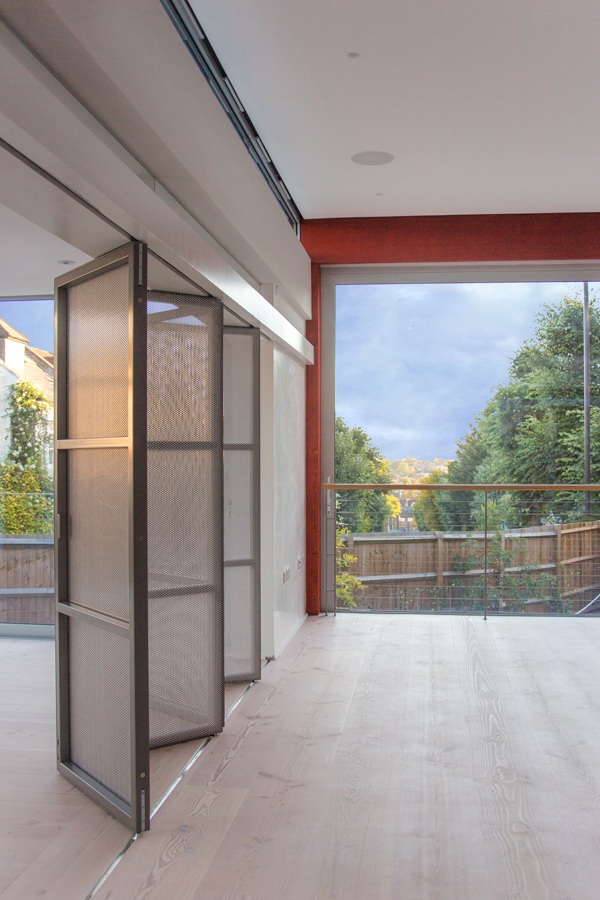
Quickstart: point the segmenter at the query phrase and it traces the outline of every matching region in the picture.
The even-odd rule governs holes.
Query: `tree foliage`
[[[387,462],[364,429],[358,426],[350,427],[342,417],[336,415],[335,426],[335,478],[338,483],[386,484],[393,480]],[[337,521],[338,527],[352,533],[375,532],[383,530],[387,520],[397,507],[394,498],[386,492],[372,491],[341,491],[338,495]]]
[[[46,457],[49,441],[48,417],[50,404],[44,393],[31,382],[21,379],[16,384],[9,387],[6,414],[9,420],[9,450],[0,469],[0,488],[2,499],[0,528],[4,534],[51,533],[53,529],[52,479],[46,464]]]
[[[507,612],[522,612],[526,610],[528,601],[545,601],[549,612],[566,611],[557,594],[557,577],[541,570],[540,565],[519,562],[525,547],[524,539],[512,539],[510,547],[504,547],[500,533],[496,532],[488,541],[487,556],[487,581],[486,588],[487,602],[490,609]],[[463,572],[482,570],[484,566],[484,547],[469,536],[462,552],[456,555],[451,565],[454,572]],[[463,604],[471,608],[483,608],[484,576],[467,582],[464,578],[452,581],[453,586],[460,587],[461,599],[452,603],[459,608]]]
[[[419,530],[424,531],[440,531],[444,529],[444,523],[442,510],[439,501],[439,492],[435,491],[423,491],[418,494],[415,500],[412,508],[412,512]],[[432,473],[421,480],[420,484],[436,484],[445,482],[445,475],[441,470],[437,470]]]
[[[347,551],[347,530],[339,529],[336,533],[336,607],[357,608],[357,602],[362,596],[364,592],[364,587],[358,578],[348,572],[348,567],[359,560]]]
[[[584,483],[583,384],[583,303],[580,295],[568,295],[555,305],[544,304],[537,314],[532,338],[524,342],[510,363],[507,381],[496,388],[489,402],[458,446],[456,460],[449,464],[446,480],[450,483],[472,484],[495,483]],[[489,495],[488,515],[512,528],[548,518],[579,519],[584,517],[582,494],[545,494],[533,492]],[[590,301],[591,447],[591,482],[600,481],[600,312],[593,296]],[[435,493],[436,517],[445,530],[470,530],[481,526],[482,493],[464,492]],[[596,518],[600,513],[600,504],[595,499],[592,513]]]

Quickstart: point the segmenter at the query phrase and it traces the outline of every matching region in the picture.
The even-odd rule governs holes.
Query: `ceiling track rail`
[[[298,236],[300,232],[301,214],[270,156],[209,41],[203,31],[194,12],[186,0],[161,0],[162,4],[194,59],[268,184]]]

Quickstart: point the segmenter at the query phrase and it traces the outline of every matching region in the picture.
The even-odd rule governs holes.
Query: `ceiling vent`
[[[205,77],[246,147],[284,211],[290,223],[299,236],[301,215],[253,124],[189,4],[184,0],[161,0],[162,4],[194,59]]]

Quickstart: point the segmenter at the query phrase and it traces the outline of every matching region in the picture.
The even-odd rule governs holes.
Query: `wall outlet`
[[[289,581],[291,575],[289,566],[288,568],[287,566],[283,571],[283,581],[284,585],[287,581]]]

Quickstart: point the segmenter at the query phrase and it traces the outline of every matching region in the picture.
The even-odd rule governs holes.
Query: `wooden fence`
[[[354,597],[359,608],[379,609],[432,610],[480,607],[479,593],[483,582],[484,532],[408,532],[400,533],[348,534],[344,539],[343,551],[356,559],[345,570],[360,580],[364,590]],[[536,526],[488,533],[488,589],[496,596],[498,608],[508,610],[518,607],[527,612],[577,612],[600,592],[600,521]],[[514,601],[502,597],[503,583],[519,586],[524,595]],[[527,597],[527,584],[536,586]],[[541,585],[545,585],[544,596],[540,596]]]
[[[55,616],[54,573],[54,539],[52,535],[28,535],[0,535],[0,622],[5,623],[36,624],[54,624]]]

